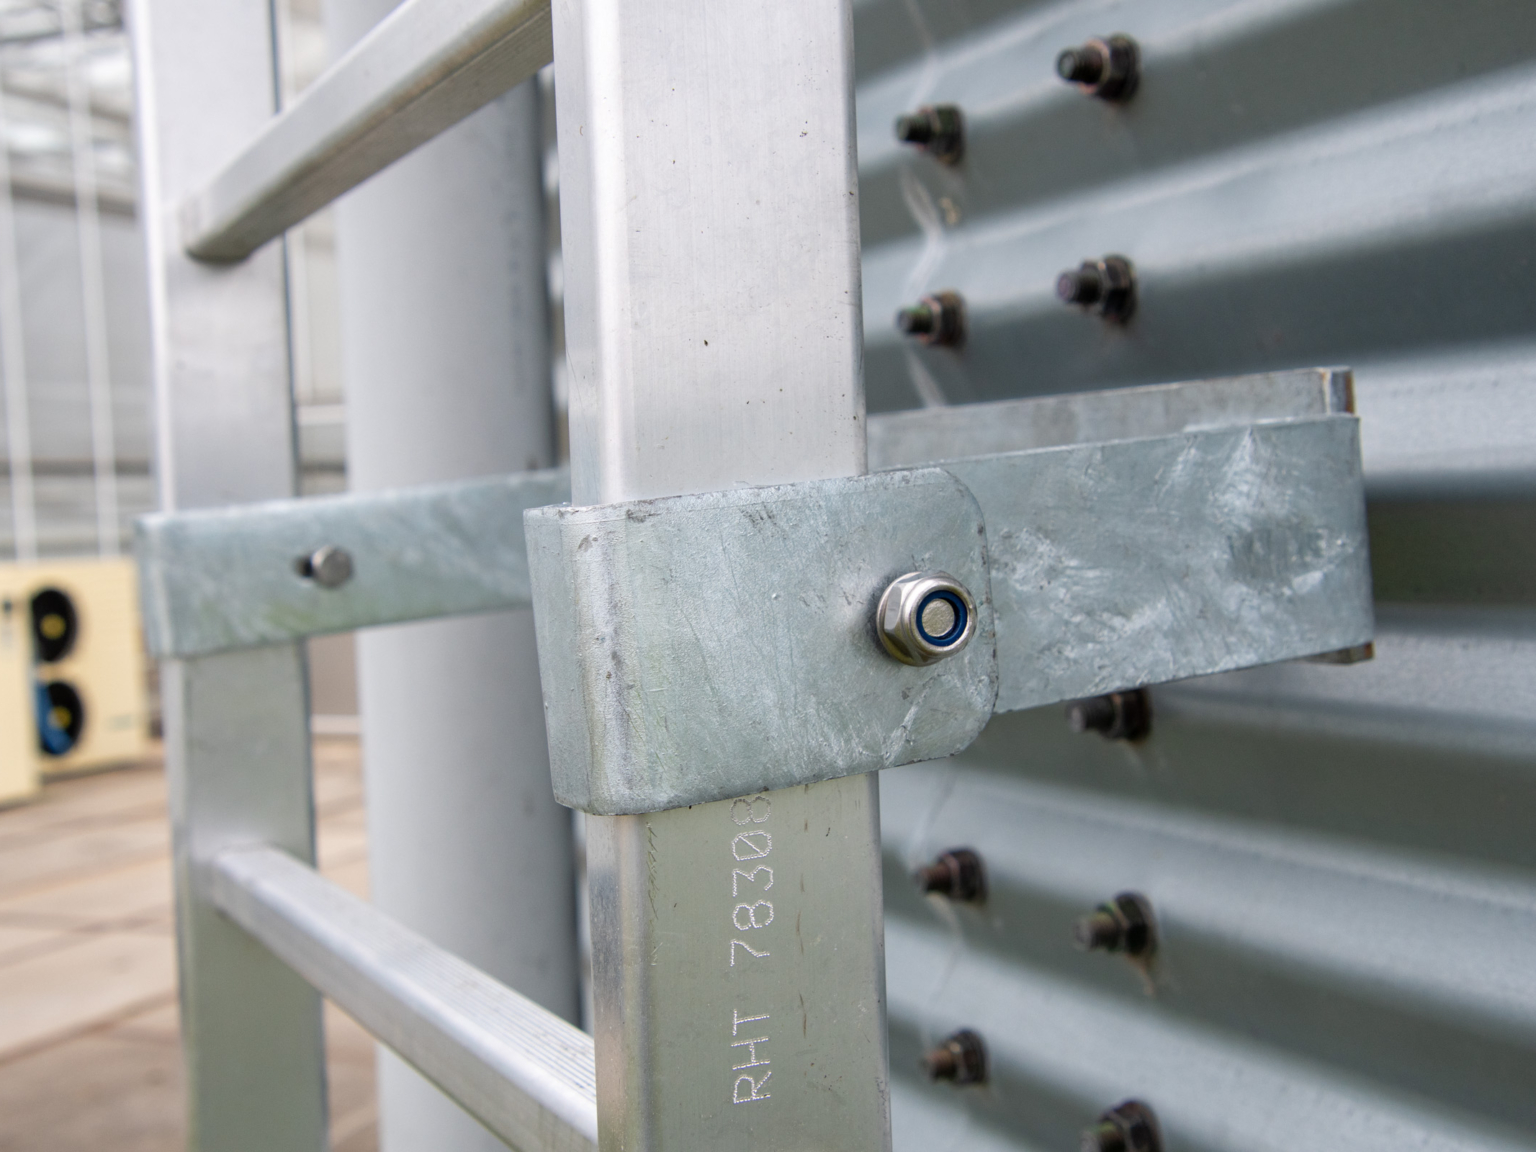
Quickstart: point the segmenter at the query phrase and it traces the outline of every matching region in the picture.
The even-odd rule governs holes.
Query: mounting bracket
[[[525,521],[556,797],[564,804],[605,815],[662,810],[947,756],[967,747],[994,713],[1355,647],[1370,641],[1374,627],[1357,419],[1327,408],[1313,414],[996,454],[858,477],[594,506],[532,508]],[[973,638],[955,657],[917,668],[890,657],[876,636],[875,609],[889,583],[906,573],[935,570],[951,574],[972,594],[977,616]],[[1115,393],[1102,393],[1103,405],[1125,405]]]

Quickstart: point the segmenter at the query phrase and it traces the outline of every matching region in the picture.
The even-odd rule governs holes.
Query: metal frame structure
[[[152,643],[162,658],[193,1144],[201,1150],[323,1148],[325,1108],[318,991],[336,1000],[515,1148],[642,1152],[715,1146],[889,1148],[877,774],[868,770],[963,748],[996,708],[1364,645],[1372,631],[1357,441],[1345,374],[1327,372],[1065,400],[981,415],[992,441],[962,417],[895,417],[876,434],[864,414],[850,5],[797,0],[717,18],[706,1],[537,3],[407,0],[290,108],[279,113],[269,6],[261,1],[137,0],[134,9],[164,514],[141,524],[140,553]],[[529,513],[532,566],[522,513],[560,500],[565,477],[548,474],[295,504],[282,244],[281,231],[526,77],[550,56],[557,64],[572,444],[571,510]],[[331,630],[532,602],[538,612],[546,705],[563,722],[573,691],[604,736],[587,742],[589,781],[683,780],[682,791],[643,786],[615,805],[565,793],[588,812],[595,1013],[593,1040],[315,875],[301,637]],[[882,663],[871,634],[874,601],[894,576],[953,556],[983,615],[973,651],[932,671]],[[1160,587],[1227,556],[1184,609],[1117,644],[1081,621],[1127,619],[1156,598],[1136,571],[1164,548],[1148,579]],[[842,711],[797,696],[797,676],[823,657],[868,675]],[[1017,539],[1031,528],[1079,549],[1058,571],[1028,570]],[[700,734],[749,724],[764,711],[774,736],[755,752]],[[1042,609],[1063,622],[1053,671],[1028,629]],[[1160,484],[1174,477],[1172,519],[1144,530]],[[672,718],[688,736],[679,748],[639,738]],[[618,525],[584,560],[580,523]],[[551,732],[557,782],[578,731]],[[689,565],[711,533],[730,563]],[[872,442],[892,473],[864,479]],[[352,563],[292,565],[329,548]],[[1181,546],[1179,516],[1210,521]],[[656,712],[632,704],[653,690],[667,701]],[[1162,635],[1148,660],[1137,636]]]

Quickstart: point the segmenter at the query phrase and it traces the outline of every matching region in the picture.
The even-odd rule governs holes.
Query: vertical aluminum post
[[[574,502],[581,504],[861,473],[865,465],[857,190],[849,3],[808,0],[733,6],[728,13],[710,0],[567,0],[554,8]],[[883,1152],[889,1145],[876,778],[865,776],[646,816],[588,820],[600,1138],[604,1152],[750,1147],[758,1152],[813,1148]],[[709,611],[729,611],[728,589]]]
[[[14,554],[18,561],[37,559],[37,540],[27,372],[19,280],[19,255],[17,245],[8,147],[0,146],[0,375],[3,379]],[[9,140],[4,95],[0,91],[0,140]]]
[[[336,205],[351,488],[362,491],[551,466],[554,460],[538,93],[532,81],[509,93],[380,174]],[[577,1018],[578,984],[571,817],[552,798],[531,610],[366,630],[357,637],[374,902],[380,909],[570,1021]],[[503,1144],[396,1056],[380,1049],[380,1144],[384,1152],[492,1152]],[[392,0],[327,0],[327,21],[333,52],[343,51],[394,6]]]
[[[85,61],[86,44],[82,32],[82,0],[63,0],[59,8],[62,26],[76,224],[83,311],[82,331],[85,342],[98,551],[103,556],[116,556],[120,550],[121,538],[103,260],[94,147],[94,131]]]
[[[262,842],[313,860],[313,819],[303,657],[298,645],[285,645],[163,664],[162,678],[184,1035],[191,1121],[189,1147],[204,1152],[319,1152],[327,1143],[320,999],[302,979],[214,909],[206,898],[209,859],[230,844]],[[231,144],[250,137],[275,111],[274,39],[268,0],[133,0],[131,9],[141,164],[141,215],[146,239],[154,365],[157,481],[163,509],[185,509],[292,495],[295,469],[282,246],[273,244],[238,266],[200,266],[183,255],[177,206],[228,157]]]

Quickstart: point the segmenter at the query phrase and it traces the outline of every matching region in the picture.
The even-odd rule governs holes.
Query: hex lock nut
[[[294,563],[295,572],[301,577],[312,581],[318,586],[329,589],[335,589],[348,582],[355,572],[351,556],[345,549],[328,544],[308,555],[300,557]]]
[[[923,295],[916,304],[899,310],[896,317],[896,325],[900,331],[926,345],[942,347],[957,347],[964,342],[966,331],[964,302],[959,293],[950,290]]]
[[[1139,47],[1132,38],[1123,34],[1091,38],[1079,47],[1066,49],[1058,56],[1056,64],[1058,75],[1064,80],[1075,85],[1088,94],[1110,102],[1124,102],[1133,95],[1139,82]]]
[[[958,653],[968,644],[976,629],[976,605],[968,590],[955,578],[944,572],[929,571],[904,574],[893,581],[881,596],[876,613],[876,630],[887,653],[903,663],[915,666],[928,665]]]
[[[894,125],[897,140],[920,148],[945,164],[955,165],[962,159],[964,152],[964,119],[960,108],[952,103],[919,107],[915,112],[900,116]]]
[[[1083,1132],[1080,1146],[1081,1152],[1162,1152],[1163,1146],[1156,1117],[1151,1108],[1142,1101],[1132,1099],[1124,1101],[1101,1114],[1097,1122]]]

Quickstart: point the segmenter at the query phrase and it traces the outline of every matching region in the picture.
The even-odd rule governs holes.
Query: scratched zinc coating
[[[184,657],[286,641],[313,635],[450,614],[528,606],[531,602],[521,515],[524,509],[569,499],[569,475],[561,469],[360,495],[275,501],[216,510],[144,516],[135,527],[146,638],[156,657]],[[344,548],[353,557],[353,577],[339,588],[324,588],[298,575],[293,564],[326,544]]]
[[[997,639],[1000,712],[1353,647],[1371,640],[1374,623],[1356,419],[1337,416],[1007,454],[945,465],[972,489],[986,517]]]
[[[654,811],[942,757],[967,746],[991,717],[997,686],[982,514],[965,485],[938,468],[583,508],[540,508],[525,516],[555,794],[562,804],[605,815]],[[900,664],[883,652],[873,631],[874,608],[889,580],[908,571],[946,570],[971,590],[979,613],[976,634],[964,652],[924,669]]]

